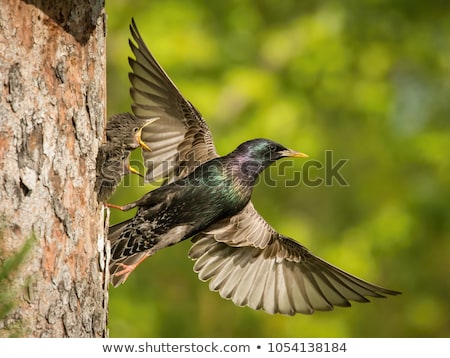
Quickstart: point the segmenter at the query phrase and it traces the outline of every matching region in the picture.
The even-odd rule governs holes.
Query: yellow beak
[[[305,158],[307,158],[310,157],[306,154],[289,149],[286,150],[278,152],[284,157]]]
[[[143,141],[141,137],[142,135],[142,130],[147,126],[160,119],[160,117],[153,117],[146,121],[146,123],[140,128],[139,129],[135,136],[139,144],[143,149],[148,151],[150,152],[152,151],[150,147]]]

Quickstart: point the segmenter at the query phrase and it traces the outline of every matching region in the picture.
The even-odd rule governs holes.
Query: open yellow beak
[[[141,137],[142,135],[142,130],[147,126],[151,124],[160,119],[160,117],[153,117],[146,121],[146,123],[140,128],[139,129],[135,136],[139,144],[143,149],[148,151],[150,152],[152,151],[150,147],[143,141]]]
[[[134,168],[129,165],[128,168],[130,173],[136,174],[143,178],[144,177],[138,170]]]

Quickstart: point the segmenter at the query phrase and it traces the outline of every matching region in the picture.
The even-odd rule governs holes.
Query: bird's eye
[[[137,133],[139,129],[139,127],[134,127],[133,130],[134,133]]]
[[[275,152],[277,148],[276,147],[274,144],[271,144],[269,147],[269,148],[271,152]]]

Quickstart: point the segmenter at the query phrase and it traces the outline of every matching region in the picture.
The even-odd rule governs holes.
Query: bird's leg
[[[127,211],[131,209],[132,209],[137,206],[136,203],[132,203],[125,205],[122,206],[114,204],[108,203],[106,203],[105,206],[123,211]]]
[[[109,203],[105,203],[105,206],[111,208],[117,209],[122,211],[126,211],[123,208],[123,206],[121,206]]]
[[[117,263],[117,266],[123,268],[123,269],[119,271],[114,273],[113,276],[121,276],[125,275],[123,281],[125,281],[134,269],[143,261],[147,258],[147,255],[143,255],[143,257],[133,264],[127,265],[123,263]]]

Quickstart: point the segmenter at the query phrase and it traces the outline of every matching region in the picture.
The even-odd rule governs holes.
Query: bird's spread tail
[[[110,240],[111,250],[111,258],[109,268],[112,286],[116,287],[125,282],[130,274],[148,255],[144,252],[139,252],[129,255],[126,250],[128,239],[123,236],[123,232],[130,222],[131,219],[121,223],[110,227],[108,238]]]

